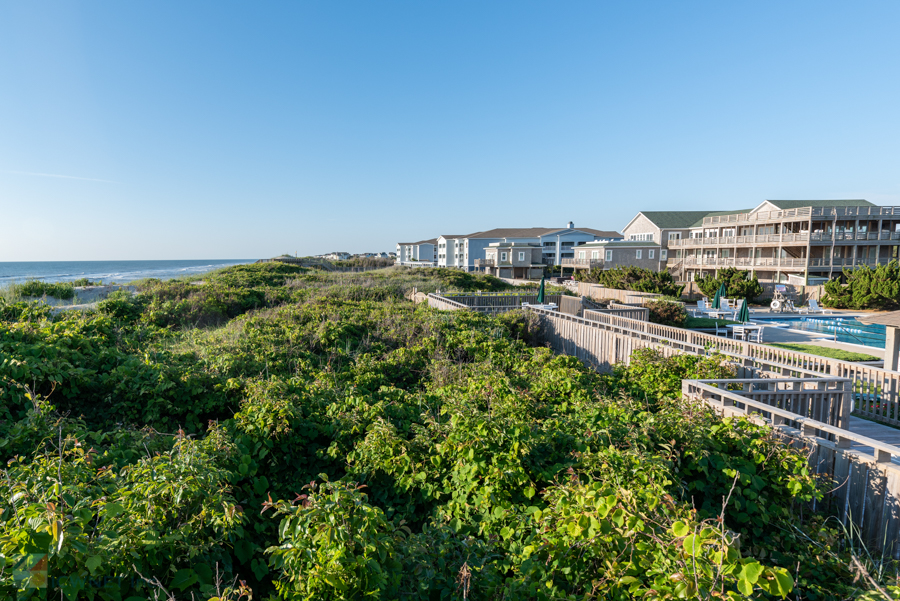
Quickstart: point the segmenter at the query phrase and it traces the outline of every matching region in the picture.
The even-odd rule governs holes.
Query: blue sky
[[[621,229],[638,210],[725,210],[754,206],[766,198],[865,198],[879,204],[900,204],[900,3],[894,2],[443,2],[24,2],[0,0],[0,261],[138,259],[261,258],[286,252],[387,251],[401,241],[500,227],[562,226],[568,221],[600,229]]]

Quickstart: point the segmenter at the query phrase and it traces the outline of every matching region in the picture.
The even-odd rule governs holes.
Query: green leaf
[[[182,569],[177,571],[173,579],[170,584],[171,587],[176,588],[182,591],[189,586],[197,582],[198,579],[196,573],[191,569]]]
[[[117,503],[106,503],[104,506],[104,512],[106,517],[110,518],[115,517],[123,513],[125,510],[123,506]]]
[[[745,580],[751,584],[756,584],[764,569],[762,565],[755,561],[751,561],[744,564],[738,574],[738,578]]]
[[[696,557],[700,553],[702,540],[696,535],[692,534],[685,538],[682,544],[685,551],[689,556]]]
[[[532,487],[526,487],[523,492],[526,497],[526,498],[531,499],[535,494],[535,489]]]
[[[690,531],[689,526],[685,523],[681,521],[676,521],[672,526],[672,531],[675,536],[680,538],[686,536]]]
[[[86,561],[85,565],[90,571],[93,574],[97,568],[101,565],[102,561],[102,557],[97,555],[89,557]]]
[[[752,595],[754,586],[747,581],[742,579],[738,581],[737,586],[739,591],[746,596]]]

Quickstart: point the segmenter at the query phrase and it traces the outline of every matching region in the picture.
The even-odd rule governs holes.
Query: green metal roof
[[[849,199],[845,200],[766,200],[780,209],[787,209],[805,207],[829,207],[852,206],[877,206],[872,203],[862,199]]]

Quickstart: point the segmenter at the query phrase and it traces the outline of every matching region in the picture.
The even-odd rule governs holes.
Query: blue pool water
[[[886,329],[884,325],[874,324],[863,324],[854,318],[811,316],[786,316],[778,315],[767,321],[785,323],[792,329],[820,333],[822,337],[846,343],[862,345],[883,349],[885,347]]]

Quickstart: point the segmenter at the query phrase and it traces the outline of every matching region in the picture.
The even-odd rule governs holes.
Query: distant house
[[[496,242],[488,245],[485,251],[485,258],[474,260],[476,269],[498,277],[522,279],[536,279],[542,276],[544,266],[542,256],[543,247],[539,244],[515,242]]]
[[[350,253],[344,252],[333,252],[326,255],[325,254],[325,258],[332,260],[349,260],[351,257]]]
[[[570,259],[563,259],[562,268],[570,267],[575,270],[582,269],[613,269],[626,266],[634,266],[657,271],[660,264],[659,255],[661,251],[659,244],[648,241],[630,241],[617,240],[613,241],[601,241],[588,243],[575,248],[575,257]]]
[[[435,250],[437,242],[436,238],[414,242],[401,242],[396,245],[396,264],[402,265],[421,266],[433,266],[435,261]]]
[[[559,265],[563,259],[574,258],[574,248],[589,242],[623,239],[619,233],[612,231],[604,231],[587,228],[575,228],[574,223],[569,222],[565,228],[501,228],[464,235],[443,235],[437,238],[436,262],[439,267],[456,267],[470,271],[476,268],[475,263],[476,259],[486,259],[486,250],[492,243],[517,243],[538,245],[541,249],[541,263],[547,265]]]

